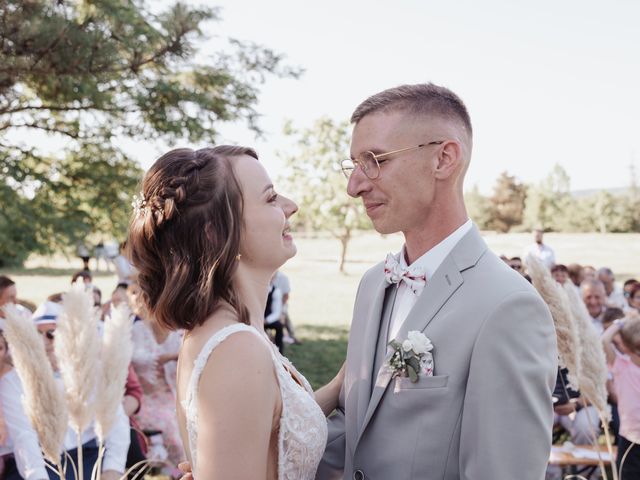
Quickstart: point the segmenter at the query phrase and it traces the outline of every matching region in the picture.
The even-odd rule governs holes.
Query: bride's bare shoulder
[[[194,360],[210,338],[225,328],[240,323],[236,313],[229,309],[219,309],[210,316],[200,325],[185,334],[181,350],[181,354],[185,359]],[[259,344],[263,343],[259,337],[252,332],[239,332],[230,336],[219,346],[216,349],[222,348],[222,344],[228,344],[235,345],[239,343],[235,348],[242,347],[246,344]]]

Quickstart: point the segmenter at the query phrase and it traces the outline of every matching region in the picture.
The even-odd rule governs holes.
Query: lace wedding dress
[[[277,375],[282,401],[282,407],[278,435],[278,480],[312,480],[324,451],[327,437],[327,426],[325,416],[315,401],[311,387],[304,377],[300,375],[290,362],[276,351],[269,341],[269,346]],[[252,332],[264,341],[268,342],[255,328],[242,324],[234,324],[221,329],[209,339],[196,359],[183,406],[186,413],[186,422],[193,469],[195,471],[197,459],[197,429],[198,425],[197,394],[200,377],[212,350],[229,336],[237,332]],[[289,371],[303,382],[304,388],[296,382]]]

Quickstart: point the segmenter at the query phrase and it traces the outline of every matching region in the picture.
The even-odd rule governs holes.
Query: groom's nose
[[[347,192],[351,197],[356,198],[361,196],[362,194],[371,190],[371,181],[364,173],[361,168],[355,168],[351,174],[348,180],[347,187]]]

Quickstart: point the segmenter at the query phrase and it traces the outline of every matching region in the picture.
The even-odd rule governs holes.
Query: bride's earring
[[[237,261],[240,261],[241,257],[241,254],[237,254],[235,258],[236,258]]]

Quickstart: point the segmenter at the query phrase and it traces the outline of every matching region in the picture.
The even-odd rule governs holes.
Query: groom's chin
[[[386,223],[380,220],[378,221],[372,221],[372,224],[376,232],[383,235],[392,234],[396,233],[400,230],[398,228],[394,228],[393,226],[385,224]]]

